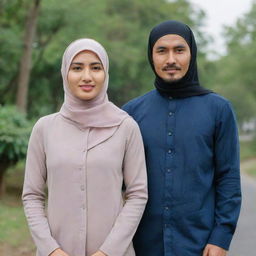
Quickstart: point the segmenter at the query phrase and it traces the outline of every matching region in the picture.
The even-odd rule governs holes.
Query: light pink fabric
[[[85,128],[88,127],[113,127],[119,125],[123,119],[128,116],[125,112],[118,108],[108,100],[107,92],[109,77],[108,71],[109,69],[109,63],[107,54],[105,50],[99,43],[92,39],[84,39],[80,39],[75,41],[69,45],[63,55],[61,71],[63,80],[63,84],[65,95],[64,103],[60,111],[62,115],[69,119],[77,122],[81,126]],[[69,89],[67,78],[68,71],[71,63],[74,57],[80,52],[86,50],[90,50],[97,54],[103,65],[105,73],[105,79],[103,88],[99,95],[95,98],[91,100],[87,101],[79,99],[72,94]]]
[[[99,96],[94,102],[83,109],[84,105],[72,97],[65,88],[65,105],[76,106],[68,113],[72,116],[67,117],[61,112],[43,117],[35,124],[30,138],[27,156],[23,193],[22,197],[25,211],[31,233],[37,247],[37,256],[47,256],[54,250],[60,247],[71,256],[90,256],[98,250],[102,250],[109,256],[135,256],[132,244],[132,239],[141,218],[147,199],[147,182],[144,151],[141,135],[137,124],[132,118],[121,112],[111,113],[108,119],[105,115],[100,121],[92,116],[90,110],[97,116],[101,116],[97,111],[97,104],[101,105],[106,103],[106,93]],[[71,61],[75,52],[66,58]],[[126,189],[123,195],[122,189],[123,181]],[[46,185],[48,189],[48,200],[45,191]],[[44,207],[46,200],[48,207]],[[80,115],[86,117],[81,119]],[[104,64],[104,59],[100,57]],[[90,114],[86,116],[88,110]]]

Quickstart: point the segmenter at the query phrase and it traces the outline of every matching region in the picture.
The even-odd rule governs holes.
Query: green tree
[[[5,189],[4,186],[4,176],[6,172],[9,167],[15,164],[20,160],[24,159],[26,155],[27,147],[28,143],[29,135],[31,131],[31,126],[30,122],[26,119],[24,115],[18,111],[16,107],[12,106],[0,106],[0,198],[3,194]]]
[[[205,57],[203,53],[207,40],[201,31],[204,15],[202,11],[194,8],[188,0],[121,0],[100,0],[96,1],[88,0],[44,0],[41,4],[40,16],[38,18],[38,28],[33,46],[32,67],[28,96],[28,117],[35,117],[59,110],[63,100],[63,92],[60,71],[61,58],[64,50],[71,41],[83,37],[91,37],[102,43],[108,52],[110,59],[110,82],[109,93],[110,99],[120,106],[128,100],[153,88],[153,73],[150,68],[147,58],[147,45],[148,35],[152,27],[161,22],[168,19],[177,19],[183,21],[191,26],[196,34],[200,52],[199,57],[200,69],[204,70],[206,63],[204,61]],[[5,93],[1,103],[13,103],[15,99],[13,95],[16,89],[15,76],[18,70],[17,63],[21,57],[22,45],[14,46],[9,49],[8,44],[20,42],[22,38],[22,33],[10,32],[23,30],[26,10],[29,0],[11,0],[5,2],[4,9],[8,10],[9,16],[5,19],[13,21],[8,25],[8,31],[14,39],[10,42],[7,34],[3,36],[4,55],[14,60],[13,66],[11,71],[2,63],[4,77],[0,83],[0,92]],[[19,4],[18,21],[11,11]]]
[[[225,34],[227,45],[227,54],[219,60],[214,63],[215,65],[214,69],[215,75],[212,76],[212,85],[215,91],[219,92],[231,100],[234,106],[240,123],[256,116],[256,88],[255,75],[256,59],[252,57],[256,55],[256,4],[254,3],[249,12],[239,19],[235,25],[231,27],[226,27]]]

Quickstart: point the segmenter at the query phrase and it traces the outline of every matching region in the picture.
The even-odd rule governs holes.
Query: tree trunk
[[[37,21],[39,10],[41,0],[33,0],[33,3],[31,8],[28,13],[27,19],[26,20],[24,40],[24,46],[20,64],[18,82],[18,88],[16,98],[16,104],[18,108],[19,109],[25,113],[26,113],[27,107],[27,99],[29,80],[31,68],[32,58],[32,53],[33,43],[36,31]]]
[[[5,173],[9,166],[10,165],[6,162],[1,163],[0,161],[0,199],[2,198],[5,192],[5,188],[4,177]]]

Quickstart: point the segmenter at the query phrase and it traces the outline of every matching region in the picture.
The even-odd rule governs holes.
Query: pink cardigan
[[[147,180],[143,145],[141,136],[138,126],[132,118],[128,117],[118,126],[114,128],[102,128],[84,129],[80,128],[73,122],[64,118],[59,112],[40,119],[34,126],[29,143],[27,158],[23,193],[22,197],[25,211],[30,229],[37,248],[37,256],[47,256],[59,246],[71,256],[90,256],[99,249],[109,256],[135,256],[132,244],[132,239],[143,213],[147,198]],[[88,135],[95,129],[112,129],[112,136],[98,143],[88,141]],[[126,188],[124,196],[122,192],[123,180]],[[46,200],[46,193],[45,189],[46,183],[48,188],[48,200]],[[49,202],[46,210],[45,201]]]

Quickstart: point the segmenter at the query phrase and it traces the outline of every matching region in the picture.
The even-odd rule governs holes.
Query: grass
[[[253,176],[256,178],[256,162],[255,160],[254,166],[251,168],[245,171],[250,175]]]
[[[15,205],[17,201],[16,197],[15,199],[7,195],[4,199],[0,201],[0,241],[4,243],[7,242],[12,246],[15,247],[19,246],[25,243],[30,237],[22,207],[21,205]]]
[[[31,238],[28,228],[21,201],[21,192],[23,180],[24,172],[24,163],[21,163],[11,170],[9,170],[5,178],[5,181],[7,189],[6,193],[0,201],[0,255],[9,255],[13,256],[30,255],[34,255],[34,245]]]
[[[240,144],[240,155],[241,161],[246,160],[251,158],[256,157],[256,139],[252,140],[254,141],[241,141]]]
[[[256,140],[254,139],[253,141],[245,142],[241,142],[240,145],[241,150],[240,151],[240,156],[242,164],[242,171],[246,172],[249,175],[254,178],[256,178]],[[243,164],[244,161],[247,164]]]

